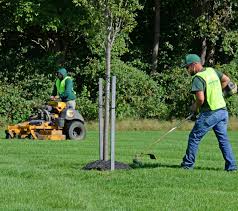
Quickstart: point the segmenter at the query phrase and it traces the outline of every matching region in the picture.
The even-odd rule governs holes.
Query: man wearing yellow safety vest
[[[225,161],[225,171],[236,171],[237,167],[234,155],[233,156],[232,148],[227,135],[228,113],[226,108],[226,104],[223,95],[223,89],[227,87],[227,86],[230,81],[229,77],[219,71],[215,70],[212,68],[204,68],[201,63],[201,60],[199,56],[195,54],[188,54],[185,58],[185,65],[189,73],[192,77],[192,87],[191,91],[195,96],[195,101],[191,108],[193,113],[194,112],[198,114],[195,124],[192,130],[189,135],[188,143],[186,153],[180,166],[185,169],[192,169],[194,165],[199,144],[204,135],[212,128],[218,140],[219,146]]]
[[[65,68],[60,68],[57,72],[57,79],[56,79],[52,93],[51,99],[54,100],[58,98],[60,98],[62,101],[67,103],[67,107],[69,107],[75,109],[76,104],[75,100],[76,98],[76,94],[74,90],[73,89],[73,81],[71,77],[67,76],[67,72]]]

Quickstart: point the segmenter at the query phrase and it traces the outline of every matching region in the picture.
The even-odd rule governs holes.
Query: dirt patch
[[[83,169],[86,170],[97,170],[102,171],[111,170],[111,162],[110,160],[106,161],[102,160],[98,160],[87,164]],[[133,169],[127,164],[126,164],[119,162],[115,161],[115,169],[123,169],[128,170]]]

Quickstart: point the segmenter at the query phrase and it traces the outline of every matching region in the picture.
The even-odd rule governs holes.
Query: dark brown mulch
[[[111,162],[110,160],[106,161],[102,160],[98,160],[87,164],[83,169],[86,170],[97,170],[102,171],[111,170]],[[119,162],[115,161],[115,169],[123,169],[128,170],[133,169],[127,164],[126,164]]]

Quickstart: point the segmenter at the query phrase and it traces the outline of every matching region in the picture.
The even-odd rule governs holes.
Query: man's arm
[[[191,110],[196,113],[198,112],[200,108],[203,104],[205,99],[204,92],[202,91],[197,91],[195,94],[196,100],[193,104]]]
[[[230,79],[227,75],[223,74],[220,80],[221,82],[222,89],[223,89],[227,86],[230,81]]]

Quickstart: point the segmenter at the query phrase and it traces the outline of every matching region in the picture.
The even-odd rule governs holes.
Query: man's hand
[[[196,117],[198,113],[197,114],[197,109],[196,102],[192,102],[194,103],[190,106],[190,114],[192,115],[190,119],[191,121],[195,121],[196,119]]]
[[[50,99],[54,101],[55,100],[55,96],[51,96]]]
[[[230,81],[227,86],[223,89],[223,93],[224,97],[229,97],[237,93],[237,84]]]
[[[227,86],[230,81],[230,78],[226,75],[224,73],[221,79],[221,85],[223,90],[225,87],[227,87]]]
[[[60,98],[59,97],[59,96],[51,96],[50,99],[54,101],[55,101]]]

